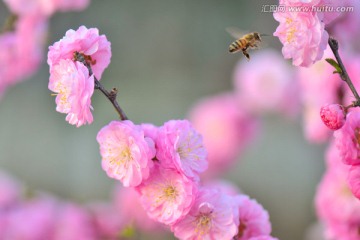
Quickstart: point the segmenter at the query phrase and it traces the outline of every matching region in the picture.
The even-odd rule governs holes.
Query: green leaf
[[[342,71],[339,65],[334,59],[330,58],[326,58],[325,60],[337,70],[332,73],[337,73],[341,74],[342,72]]]

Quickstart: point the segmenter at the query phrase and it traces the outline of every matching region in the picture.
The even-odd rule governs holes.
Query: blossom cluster
[[[268,213],[255,201],[243,194],[235,193],[227,193],[226,188],[221,185],[208,185],[200,180],[200,174],[207,169],[207,153],[202,140],[202,136],[194,129],[188,120],[170,120],[160,127],[149,124],[136,125],[127,119],[126,121],[113,121],[99,131],[97,139],[100,145],[100,151],[102,158],[102,165],[109,177],[119,180],[125,186],[135,190],[139,196],[142,205],[145,211],[150,218],[169,227],[176,237],[180,239],[249,239],[262,236],[270,238],[271,227]]]
[[[36,72],[42,62],[48,27],[48,18],[56,11],[83,10],[89,4],[89,0],[78,0],[74,1],[62,0],[51,0],[47,1],[37,0],[4,0],[4,2],[12,14],[5,25],[4,30],[0,35],[0,45],[1,49],[0,60],[0,96],[4,93],[7,88],[27,78]]]
[[[325,27],[339,16],[340,12],[320,11],[290,11],[291,7],[304,7],[321,8],[321,6],[334,7],[332,6],[340,4],[344,1],[311,0],[309,1],[295,0],[279,0],[280,5],[286,6],[286,10],[282,11],[274,12],[274,19],[280,23],[273,35],[277,36],[283,45],[282,51],[283,55],[286,59],[293,58],[293,65],[297,66],[308,67],[310,66],[322,58],[327,44],[329,35],[325,28]]]
[[[89,124],[93,121],[91,100],[94,91],[95,79],[100,80],[104,69],[109,65],[111,56],[110,44],[105,35],[99,35],[98,29],[94,28],[87,29],[84,25],[77,30],[68,30],[63,38],[49,47],[48,57],[47,61],[50,67],[50,74],[49,89],[55,93],[56,97],[55,101],[57,105],[56,111],[67,114],[66,119],[69,123],[78,127],[85,124]],[[75,58],[75,54],[79,54],[85,62],[82,62]],[[93,74],[90,74],[90,68]]]

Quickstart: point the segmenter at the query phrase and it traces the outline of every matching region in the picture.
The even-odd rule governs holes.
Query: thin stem
[[[95,76],[94,75],[94,79],[95,89],[96,89],[100,90],[108,99],[112,104],[119,115],[121,120],[128,120],[127,116],[118,103],[116,99],[118,91],[115,87],[110,92],[105,89]],[[92,61],[91,57],[90,57],[78,52],[74,52],[74,59],[81,62],[88,68],[90,77],[92,74],[93,76],[93,72],[90,64]]]
[[[356,101],[353,102],[353,106],[360,106],[360,97],[351,80],[348,74],[340,56],[338,51],[339,47],[338,41],[335,39],[331,37],[330,37],[328,41],[328,43],[334,55],[341,70],[341,73],[339,73],[341,77],[342,80],[346,82],[353,94],[356,100]]]

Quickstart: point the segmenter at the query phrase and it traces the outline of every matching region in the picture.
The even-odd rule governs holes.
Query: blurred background
[[[112,45],[112,61],[102,76],[102,82],[107,89],[119,88],[118,100],[130,119],[137,123],[148,122],[160,125],[168,120],[186,118],[189,110],[195,102],[201,98],[233,89],[232,79],[234,67],[242,56],[238,54],[230,55],[227,49],[233,38],[225,31],[225,27],[234,26],[246,30],[272,34],[278,26],[271,13],[260,12],[264,4],[274,4],[278,1],[265,0],[261,1],[169,0],[121,0],[92,0],[90,6],[83,12],[58,13],[51,19],[48,46],[61,39],[68,29],[76,29],[81,25],[98,28],[101,34],[105,34]],[[69,125],[65,120],[65,115],[55,111],[55,102],[48,89],[49,69],[44,55],[44,62],[39,72],[26,81],[10,88],[0,102],[0,167],[22,180],[27,187],[50,192],[60,197],[83,203],[91,201],[108,199],[114,183],[101,168],[99,149],[96,137],[98,130],[118,116],[106,98],[96,91],[92,99],[94,119],[93,124],[79,128]],[[323,146],[310,145],[304,140],[299,119],[292,121],[277,115],[267,115],[263,120],[261,134],[226,176],[247,194],[256,199],[269,211],[273,229],[273,236],[286,240],[299,240],[304,238],[305,229],[314,221],[313,198],[317,184],[320,180],[323,169]],[[267,37],[268,46],[281,51],[281,46],[277,38]],[[0,1],[0,19],[2,23],[8,14],[4,4]]]

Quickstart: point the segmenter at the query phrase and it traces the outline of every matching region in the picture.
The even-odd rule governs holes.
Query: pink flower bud
[[[320,111],[320,115],[324,123],[329,129],[336,130],[340,129],[344,124],[346,119],[345,111],[343,106],[338,104],[327,104],[322,107]]]

